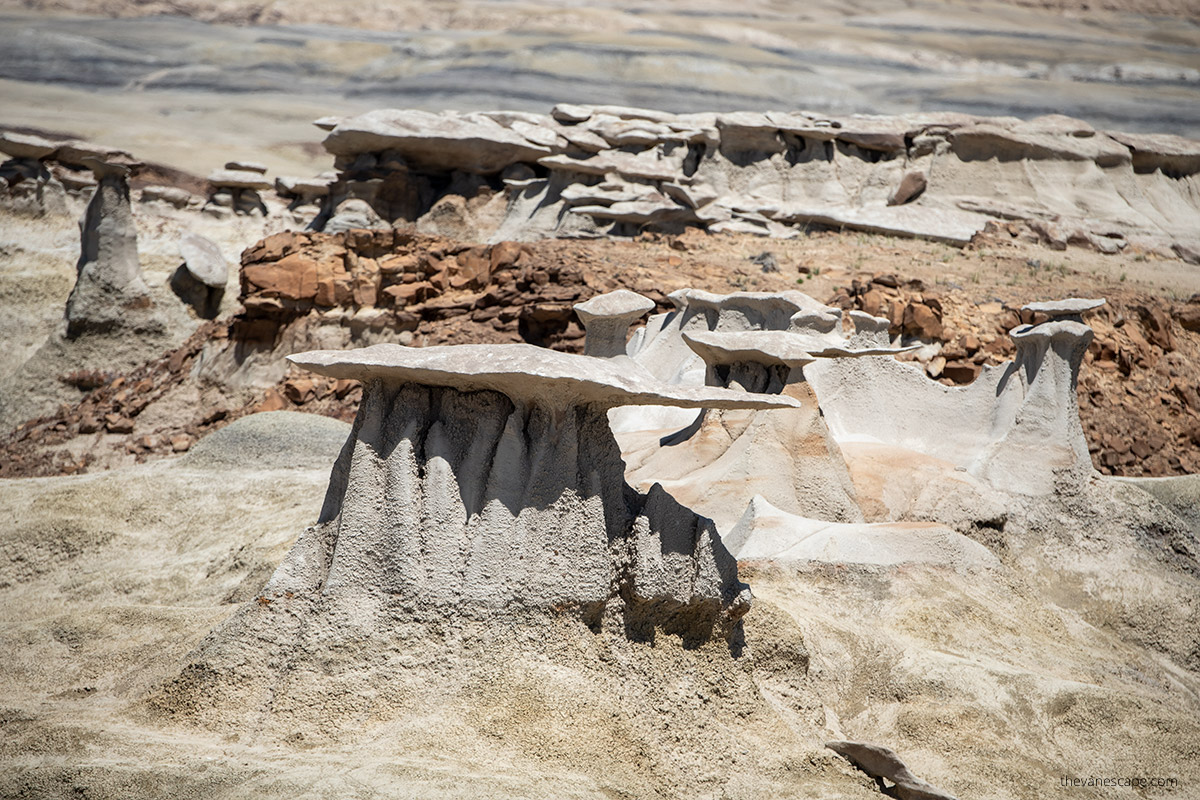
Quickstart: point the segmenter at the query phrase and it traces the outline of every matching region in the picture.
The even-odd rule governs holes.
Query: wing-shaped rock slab
[[[463,391],[497,391],[515,401],[534,405],[595,406],[603,409],[627,405],[661,405],[690,408],[764,409],[800,406],[794,399],[781,396],[751,395],[714,387],[665,384],[628,359],[604,360],[558,352],[526,344],[440,346],[412,348],[394,344],[381,344],[352,351],[314,351],[287,357],[295,365],[333,378],[420,384]]]

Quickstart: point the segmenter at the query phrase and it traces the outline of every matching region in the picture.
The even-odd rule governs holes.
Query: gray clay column
[[[998,488],[1024,494],[1038,495],[1051,493],[1060,481],[1078,482],[1086,479],[1094,472],[1079,416],[1077,383],[1084,356],[1094,336],[1092,329],[1081,321],[1083,313],[1103,305],[1105,300],[1072,299],[1027,305],[1023,309],[1047,315],[1049,320],[1039,324],[1018,326],[1009,333],[1017,348],[1012,378],[1020,381],[1023,390],[1011,424],[1001,438],[990,447],[973,471],[980,473]]]
[[[121,329],[141,331],[160,330],[163,324],[151,312],[152,303],[149,291],[143,279],[138,257],[136,228],[131,211],[128,177],[137,164],[109,162],[88,158],[87,164],[97,179],[97,186],[81,221],[81,253],[77,266],[77,280],[66,305],[67,336],[73,338],[84,333],[103,333]]]

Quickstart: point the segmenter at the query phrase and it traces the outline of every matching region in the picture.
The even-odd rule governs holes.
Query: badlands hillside
[[[0,2],[0,686],[0,798],[622,797],[627,798],[1188,798],[1200,791],[1200,31],[1189,4],[1160,0],[1065,3],[745,4],[388,3],[82,2]]]

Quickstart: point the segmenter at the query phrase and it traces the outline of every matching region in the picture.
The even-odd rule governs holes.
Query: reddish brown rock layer
[[[506,241],[495,245],[474,245],[396,230],[371,231],[355,230],[339,233],[281,233],[267,238],[243,252],[241,280],[244,314],[234,322],[234,337],[262,340],[280,326],[315,311],[363,312],[372,327],[415,332],[428,344],[464,341],[523,341],[570,351],[580,350],[584,333],[571,306],[601,291],[588,286],[581,271],[540,255],[531,246]]]

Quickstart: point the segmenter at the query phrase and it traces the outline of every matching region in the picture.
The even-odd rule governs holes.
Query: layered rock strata
[[[1056,246],[1074,244],[1114,253],[1131,242],[1169,254],[1194,251],[1200,143],[1169,136],[1135,136],[1097,131],[1082,121],[1055,115],[1025,121],[944,113],[889,117],[834,117],[801,112],[671,114],[634,108],[559,105],[548,115],[511,112],[441,113],[388,109],[321,123],[338,172],[326,219],[351,200],[368,206],[377,225],[422,219],[452,194],[473,207],[461,217],[495,240],[568,235],[630,234],[648,228],[671,231],[692,225],[710,230],[792,236],[813,225],[924,237],[962,245],[995,220],[1022,221],[1033,234]]]

